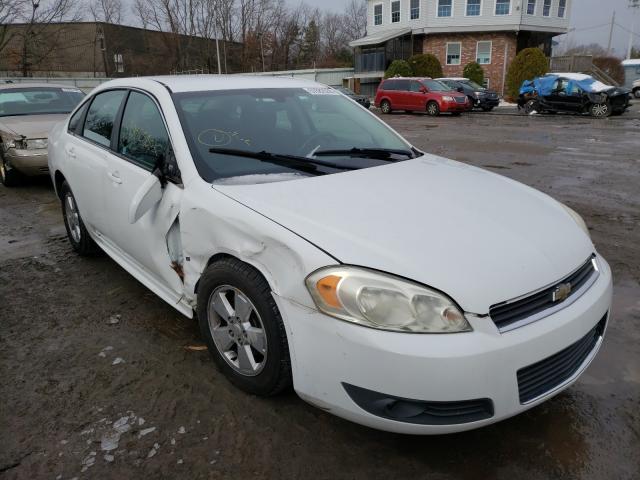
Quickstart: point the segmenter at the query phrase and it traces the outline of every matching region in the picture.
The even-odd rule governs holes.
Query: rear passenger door
[[[134,268],[134,274],[142,274],[148,286],[167,301],[177,303],[182,293],[181,268],[182,252],[178,217],[183,190],[179,179],[169,179],[162,191],[162,199],[134,223],[130,223],[129,212],[135,196],[160,163],[173,155],[170,137],[159,106],[155,99],[145,92],[132,90],[128,95],[121,115],[116,124],[117,131],[112,141],[112,150],[107,163],[107,171],[103,178],[103,188],[105,192],[105,214],[108,219],[108,228],[105,232],[110,248],[114,249],[117,256],[125,260],[124,268]]]
[[[64,154],[69,168],[65,168],[64,174],[76,199],[80,213],[88,229],[93,233],[104,231],[108,225],[108,220],[104,208],[104,180],[107,170],[107,163],[113,131],[114,124],[126,94],[126,90],[110,90],[98,94],[76,113],[70,121]]]
[[[411,110],[424,110],[426,107],[426,95],[422,92],[423,86],[420,82],[416,81],[411,81],[408,94],[409,106]]]

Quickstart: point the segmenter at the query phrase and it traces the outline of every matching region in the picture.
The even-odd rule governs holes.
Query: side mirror
[[[129,223],[132,224],[136,223],[139,219],[159,202],[163,196],[161,183],[158,177],[154,174],[150,174],[146,181],[143,184],[136,193],[129,208]]]
[[[426,87],[422,86],[420,88],[420,92],[425,94],[429,92],[428,91]]]
[[[464,93],[464,88],[462,87],[458,87],[457,90],[458,92],[463,93]]]

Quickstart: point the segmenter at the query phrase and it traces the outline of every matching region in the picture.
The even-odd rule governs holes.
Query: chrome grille
[[[500,331],[505,332],[549,315],[558,309],[563,308],[580,296],[582,292],[594,282],[598,274],[595,264],[595,255],[591,256],[578,270],[553,285],[531,295],[512,301],[503,302],[490,307],[490,316]],[[565,289],[566,296],[562,298],[558,295],[559,289]],[[566,292],[566,285],[570,285],[568,294]]]

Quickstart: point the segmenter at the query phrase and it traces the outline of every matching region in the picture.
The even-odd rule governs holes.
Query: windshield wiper
[[[354,157],[371,158],[393,162],[399,161],[399,160],[391,158],[394,155],[400,155],[405,156],[408,158],[415,158],[414,152],[410,150],[376,148],[375,148],[350,148],[352,149],[332,150],[320,150],[313,153],[314,156],[347,156]]]
[[[354,166],[348,166],[306,157],[284,154],[277,154],[264,151],[255,152],[246,150],[219,148],[210,148],[208,152],[220,154],[236,156],[255,159],[260,161],[267,162],[312,173],[324,173],[316,171],[318,166],[324,166],[344,170],[355,170],[361,168]]]

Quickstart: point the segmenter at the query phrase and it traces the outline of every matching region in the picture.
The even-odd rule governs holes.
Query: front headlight
[[[460,310],[451,299],[440,293],[420,285],[389,275],[361,268],[344,266],[322,268],[308,276],[306,280],[306,285],[316,305],[321,312],[342,320],[377,329],[399,332],[422,333],[451,333],[472,331],[472,328]]]
[[[450,102],[454,102],[455,101],[453,97],[451,96],[444,96],[442,97],[444,101]]]
[[[589,238],[591,238],[590,233],[585,221],[584,220],[579,214],[572,209],[566,205],[562,204],[565,209],[578,225],[586,234]]]

